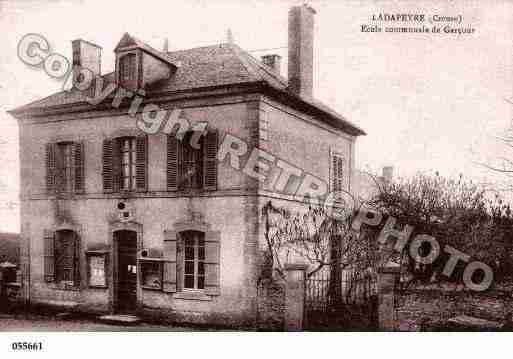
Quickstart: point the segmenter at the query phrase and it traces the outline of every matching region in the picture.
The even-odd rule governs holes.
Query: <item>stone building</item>
[[[333,188],[350,189],[356,139],[363,131],[313,97],[313,42],[314,10],[305,5],[291,8],[289,15],[289,47],[288,80],[281,75],[279,55],[267,55],[260,62],[232,42],[172,52],[157,50],[128,34],[124,35],[115,49],[116,64],[114,73],[101,74],[101,47],[83,40],[73,40],[74,87],[10,111],[19,121],[21,177],[21,256],[25,299],[31,303],[60,306],[101,313],[153,313],[179,321],[219,324],[252,325],[256,316],[256,284],[259,273],[261,237],[260,208],[267,200],[296,205],[305,194],[319,194]],[[116,89],[100,102],[87,100],[113,83]],[[156,130],[151,126],[159,115],[154,106],[167,112],[169,119]],[[96,76],[88,90],[82,88],[87,72]],[[194,130],[206,122],[208,126],[204,132],[182,130],[185,122]],[[136,96],[140,101],[134,115],[133,108]],[[131,93],[122,99],[120,88]]]

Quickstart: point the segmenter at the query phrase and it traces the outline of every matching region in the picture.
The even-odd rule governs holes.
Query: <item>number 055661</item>
[[[13,342],[11,345],[12,350],[23,351],[35,351],[42,350],[42,343],[40,342]]]

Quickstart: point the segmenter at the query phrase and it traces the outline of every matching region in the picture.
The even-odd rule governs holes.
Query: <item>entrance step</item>
[[[141,318],[138,317],[134,315],[126,314],[115,314],[111,315],[106,315],[99,317],[99,320],[106,323],[110,324],[125,325],[133,325],[137,324],[141,322]]]

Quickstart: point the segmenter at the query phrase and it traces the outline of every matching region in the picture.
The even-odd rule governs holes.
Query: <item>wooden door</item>
[[[118,259],[117,272],[117,312],[131,312],[135,311],[137,303],[137,233],[130,231],[122,231],[116,232],[117,236]]]

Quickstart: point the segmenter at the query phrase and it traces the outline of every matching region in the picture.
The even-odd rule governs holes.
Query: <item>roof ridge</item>
[[[242,50],[238,45],[232,44],[228,44],[228,47],[241,63],[244,67],[250,76],[255,80],[261,80],[261,75],[254,71],[254,70],[251,66],[241,54]]]
[[[248,52],[239,47],[240,50],[243,55],[248,57],[248,59],[254,63],[254,65],[258,67],[258,69],[264,71],[275,79],[280,82],[285,86],[288,86],[288,79],[283,76],[272,69],[268,66],[264,64]]]
[[[222,47],[227,45],[231,45],[228,43],[216,43],[216,44],[201,46],[194,47],[190,48],[177,50],[164,52],[163,53],[170,55],[177,53],[183,52],[187,52],[193,50],[210,48],[217,47]]]

